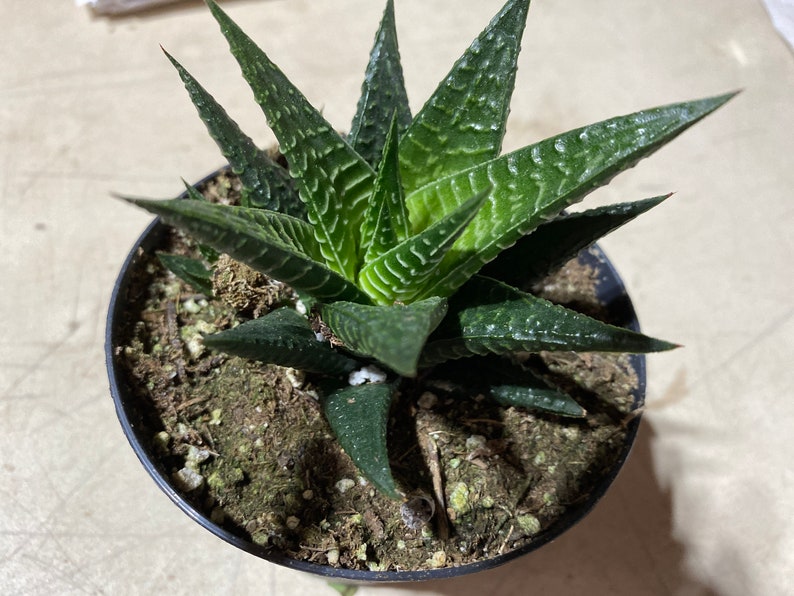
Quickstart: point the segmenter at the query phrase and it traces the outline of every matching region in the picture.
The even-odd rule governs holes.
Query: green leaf
[[[208,131],[229,163],[233,172],[239,176],[243,187],[242,205],[267,209],[283,213],[304,219],[306,215],[305,205],[300,201],[292,180],[286,170],[276,163],[247,136],[215,100],[177,60],[163,50],[168,58],[177,70],[189,94],[191,99]]]
[[[475,276],[449,300],[449,313],[428,342],[422,357],[423,366],[476,354],[503,354],[516,351],[536,352],[543,351],[584,351],[642,353],[674,349],[677,345],[602,322],[577,312],[552,303],[489,278]]]
[[[204,337],[204,343],[207,347],[230,354],[263,362],[300,369],[309,372],[332,375],[347,374],[359,366],[358,362],[332,349],[327,342],[318,341],[306,318],[290,307],[283,307],[264,316],[241,324],[234,328]]]
[[[566,417],[583,418],[587,412],[570,396],[556,389],[549,387],[538,378],[535,384],[528,383],[520,385],[500,385],[492,387],[490,391],[491,395],[502,405],[519,407],[525,409],[542,411]]]
[[[203,202],[207,202],[206,197],[196,188],[183,179],[182,181],[185,187],[188,199],[195,201]]]
[[[179,278],[190,285],[198,291],[208,296],[212,296],[213,292],[212,281],[212,271],[206,267],[202,260],[175,254],[159,253],[157,255],[162,264]]]
[[[544,380],[522,366],[512,364],[504,358],[491,356],[480,360],[484,360],[484,373],[486,377],[485,381],[490,384],[489,393],[499,403],[506,406],[513,406],[535,411],[542,411],[562,416],[580,418],[586,416],[586,410],[579,405],[571,396],[557,388],[551,386]]]
[[[340,444],[361,472],[377,489],[390,498],[399,499],[400,495],[390,470],[387,447],[387,425],[390,407],[395,391],[391,384],[366,384],[346,387],[323,397],[321,401],[325,416]]]
[[[500,404],[506,406],[513,406],[535,411],[542,411],[561,416],[581,418],[587,413],[571,396],[552,386],[529,369],[502,356],[488,355],[483,357],[478,357],[473,361],[458,361],[449,362],[434,369],[434,374],[442,378],[454,379],[456,385],[468,388],[475,392],[487,394]]]
[[[330,300],[347,300],[367,303],[371,300],[359,289],[340,275],[312,257],[315,250],[309,244],[308,224],[281,214],[262,210],[214,204],[204,201],[183,200],[177,199],[165,201],[125,198],[125,200],[162,217],[164,221],[185,231],[198,240],[231,257],[319,299]]]
[[[418,114],[403,137],[400,148],[400,159],[404,183],[407,191],[413,191],[446,175],[456,173],[495,157],[500,153],[515,78],[516,64],[530,0],[510,0],[456,63]]]
[[[359,230],[367,200],[371,192],[375,177],[373,169],[344,140],[256,44],[211,0],[207,0],[208,6],[219,24],[242,71],[280,144],[280,148],[290,165],[290,173],[297,183],[300,196],[307,207],[308,220],[312,224],[328,267],[351,281],[355,279]]]
[[[729,100],[735,93],[711,98],[656,108],[594,124],[547,139],[463,172],[434,182],[409,195],[406,200],[414,230],[423,229],[454,209],[474,193],[492,187],[491,199],[483,207],[442,263],[439,280],[422,295],[448,295],[499,253],[542,223],[555,217],[565,208],[665,144]]]
[[[396,118],[398,137],[407,129],[411,121],[411,115],[405,87],[396,34],[393,0],[388,0],[370,56],[361,90],[361,94],[348,138],[352,147],[374,168],[381,156],[388,131],[386,127],[393,114]]]
[[[368,207],[362,229],[361,250],[364,254],[363,262],[368,263],[379,257],[399,243],[407,239],[410,234],[408,216],[405,205],[405,199],[400,178],[397,148],[397,121],[395,116],[387,136],[371,200]]]
[[[497,279],[510,285],[526,287],[552,272],[573,258],[583,249],[588,247],[600,238],[641,214],[649,210],[671,196],[670,194],[634,202],[609,205],[577,213],[566,214],[540,226],[528,235],[520,238],[516,244],[503,252],[493,261],[484,266],[479,274]]]
[[[418,359],[427,338],[443,318],[447,309],[446,300],[439,298],[432,298],[407,305],[397,304],[390,306],[371,306],[345,302],[336,302],[322,306],[322,316],[324,321],[344,344],[346,348],[357,354],[373,358],[403,376],[412,377],[416,375]]]
[[[363,267],[359,275],[358,285],[376,302],[382,304],[389,304],[395,301],[408,303],[421,298],[427,298],[432,295],[424,291],[429,286],[434,287],[434,279],[439,275],[438,266],[486,201],[488,194],[487,190],[474,196],[444,218],[418,234],[409,238]]]

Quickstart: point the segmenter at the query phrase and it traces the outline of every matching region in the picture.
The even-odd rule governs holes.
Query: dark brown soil
[[[637,380],[626,356],[564,353],[517,356],[566,387],[588,411],[586,419],[575,421],[498,406],[470,387],[472,361],[441,367],[418,379],[405,381],[393,410],[389,437],[393,471],[404,490],[414,497],[409,508],[382,496],[364,480],[333,438],[319,408],[314,380],[296,371],[213,353],[203,347],[200,337],[295,299],[289,289],[223,258],[215,275],[216,299],[201,295],[163,269],[155,255],[144,255],[135,270],[123,335],[114,352],[142,410],[140,421],[162,466],[180,492],[217,522],[236,534],[299,559],[353,569],[390,570],[425,569],[460,565],[501,554],[540,539],[568,509],[582,503],[620,457]],[[598,314],[593,272],[575,261],[535,290],[558,302],[577,304]],[[223,175],[204,190],[218,199],[235,201],[237,180]],[[163,251],[197,254],[192,244],[174,231]],[[422,525],[435,506],[435,516]]]

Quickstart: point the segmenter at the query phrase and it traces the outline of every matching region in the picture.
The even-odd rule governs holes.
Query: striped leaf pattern
[[[212,0],[208,0],[208,4],[241,67],[243,75],[253,90],[255,99],[267,117],[268,123],[279,141],[281,150],[289,162],[290,172],[297,182],[300,196],[307,206],[309,222],[313,225],[324,259],[329,267],[351,281],[355,279],[359,228],[375,176],[373,169],[352,149],[267,56]]]
[[[244,134],[227,113],[184,67],[169,54],[164,52],[177,70],[191,99],[208,131],[229,163],[233,172],[238,175],[243,186],[242,205],[261,208],[279,212],[305,219],[306,208],[299,198],[292,179],[283,167],[271,160],[265,151],[260,150],[250,138]]]
[[[250,209],[213,204],[203,201],[187,201],[178,199],[165,201],[127,198],[127,201],[158,215],[166,222],[182,229],[198,240],[209,245],[219,252],[225,253],[259,271],[323,300],[348,300],[366,303],[370,300],[360,289],[337,273],[309,256],[313,251],[311,246],[301,246],[301,238],[305,241],[309,238],[305,222],[259,209]]]
[[[363,263],[369,263],[408,238],[410,234],[409,223],[400,176],[398,157],[397,120],[395,116],[385,141],[384,149],[371,199],[369,203],[362,229],[361,250],[364,254]]]
[[[447,311],[446,300],[436,297],[406,305],[398,304],[390,306],[372,306],[339,301],[322,307],[323,320],[328,324],[335,336],[343,342],[346,348],[360,355],[373,358],[382,363],[401,375],[411,377],[416,376],[418,359],[427,338],[443,318]]]
[[[572,310],[562,307],[489,278],[476,275],[450,299],[448,315],[429,339],[422,358],[422,366],[473,355],[500,354],[517,351],[535,352],[544,351],[591,351],[641,353],[674,349],[676,345],[602,322]]]
[[[488,195],[487,189],[471,198],[444,218],[423,231],[409,238],[362,268],[357,284],[378,303],[389,304],[396,301],[406,303],[422,298],[430,298],[431,294],[423,293],[425,289],[438,274],[438,266],[482,206]]]
[[[519,239],[515,245],[500,253],[496,259],[486,265],[479,274],[497,279],[510,285],[521,285],[527,287],[557,269],[573,258],[582,250],[590,246],[600,238],[652,208],[671,196],[670,194],[634,202],[609,205],[576,213],[565,214],[547,223],[542,224],[529,234]]]
[[[348,138],[351,145],[372,167],[376,168],[386,141],[387,129],[385,125],[395,115],[399,137],[411,124],[411,115],[406,92],[396,33],[393,0],[388,0],[384,14],[371,51],[359,100]]]
[[[415,118],[402,140],[400,148],[400,159],[405,187],[409,193],[446,175],[455,173],[496,157],[500,151],[515,80],[516,64],[530,0],[510,0],[457,62]]]
[[[441,265],[442,275],[419,296],[449,295],[495,256],[542,223],[555,217],[565,208],[653,152],[730,99],[734,93],[696,101],[674,104],[611,119],[552,137],[460,173],[434,182],[409,195],[406,199],[413,227],[421,230],[458,206],[466,198],[491,186],[491,197]]]

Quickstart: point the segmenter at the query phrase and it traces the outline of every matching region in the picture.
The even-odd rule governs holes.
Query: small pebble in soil
[[[185,462],[185,466],[192,469],[197,472],[198,472],[200,464],[207,460],[211,455],[209,451],[205,449],[201,449],[193,445],[189,445],[188,451]]]
[[[335,484],[336,490],[341,494],[343,494],[356,485],[355,481],[349,478],[344,478],[340,480]]]
[[[446,551],[435,551],[432,556],[427,562],[430,567],[435,569],[440,568],[445,566],[447,558]]]
[[[470,435],[466,440],[466,449],[470,452],[485,448],[487,441],[485,437],[481,435]]]
[[[154,440],[155,448],[163,453],[167,453],[170,440],[170,435],[165,431],[160,431],[155,435]]]
[[[204,477],[199,474],[194,470],[187,467],[184,467],[173,474],[172,479],[179,489],[185,492],[191,492],[202,487],[204,483]]]

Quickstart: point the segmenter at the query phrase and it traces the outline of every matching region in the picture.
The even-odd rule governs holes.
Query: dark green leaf
[[[490,356],[478,359],[469,370],[477,370],[482,377],[480,381],[489,384],[489,394],[502,405],[519,407],[531,410],[537,410],[568,417],[585,417],[586,411],[571,396],[552,386],[522,365],[514,364],[502,357]]]
[[[397,121],[394,117],[387,137],[373,192],[362,227],[361,251],[364,256],[363,260],[365,264],[379,257],[399,243],[407,239],[410,233],[408,217],[405,205],[405,199],[400,178],[397,148]]]
[[[455,384],[476,393],[488,394],[503,406],[513,406],[536,411],[542,411],[566,417],[582,417],[587,413],[573,398],[557,388],[551,386],[544,380],[522,365],[511,362],[507,357],[491,355],[464,361],[451,361],[434,368],[434,375],[444,378],[454,379]]]
[[[387,447],[387,425],[390,407],[394,394],[394,387],[389,384],[366,384],[357,386],[349,386],[323,397],[321,401],[326,418],[340,444],[361,472],[377,489],[390,498],[399,499],[400,497],[390,470]]]
[[[436,181],[409,195],[406,200],[414,229],[423,229],[454,209],[473,194],[492,186],[490,198],[440,265],[442,275],[423,295],[448,295],[502,251],[542,223],[555,217],[565,208],[665,144],[729,100],[734,93],[711,98],[666,106],[612,119],[562,134],[503,156],[459,174]]]
[[[280,148],[289,163],[290,173],[297,183],[301,199],[306,203],[309,221],[312,225],[328,267],[352,281],[355,277],[357,266],[357,251],[360,229],[364,211],[375,177],[373,169],[352,149],[267,56],[212,0],[207,0],[208,6],[219,24],[242,71],[280,144]]]
[[[492,387],[490,393],[502,405],[519,407],[530,410],[537,410],[567,417],[583,418],[587,412],[570,396],[546,385],[539,379],[536,384],[510,385],[500,385]]]
[[[315,249],[308,245],[309,237],[306,231],[308,224],[281,214],[262,210],[213,204],[203,201],[170,200],[162,201],[126,198],[126,200],[162,217],[164,221],[185,231],[195,238],[267,275],[312,295],[316,298],[330,300],[348,300],[367,303],[371,300],[354,285],[312,257]]]
[[[250,138],[243,133],[238,126],[208,92],[170,54],[164,52],[178,72],[202,120],[224,156],[228,160],[233,172],[239,176],[243,187],[242,205],[267,209],[283,213],[303,219],[306,214],[305,205],[300,201],[292,180],[286,170],[269,158],[266,152],[259,149]]]
[[[206,267],[201,260],[176,254],[158,253],[158,257],[162,264],[179,278],[189,284],[196,290],[210,297],[213,293],[212,282],[212,271]]]
[[[362,268],[359,274],[358,285],[378,303],[389,304],[395,301],[408,303],[421,298],[427,298],[431,295],[425,291],[427,287],[434,287],[433,280],[439,275],[438,266],[485,202],[488,194],[487,190],[474,196],[447,216],[416,235],[409,238]]]
[[[583,249],[588,247],[600,238],[662,202],[671,194],[635,202],[610,205],[572,214],[561,215],[556,219],[541,225],[528,235],[520,238],[514,246],[504,251],[493,261],[484,266],[479,274],[497,279],[510,285],[526,287],[552,272],[573,258]]]
[[[216,334],[205,336],[204,343],[207,347],[230,354],[259,361],[316,373],[335,375],[349,373],[359,365],[356,361],[333,350],[327,342],[319,341],[310,327],[306,318],[291,308],[285,307],[274,311],[260,318],[243,323],[236,327]]]
[[[381,156],[388,130],[387,125],[394,114],[397,121],[398,137],[406,130],[412,120],[405,87],[397,40],[395,25],[393,0],[388,0],[367,67],[359,101],[348,139],[353,148],[374,168]]]
[[[496,157],[500,151],[515,79],[516,64],[530,0],[510,0],[457,62],[416,117],[403,137],[400,148],[400,159],[405,187],[410,192],[449,174],[455,173]]]
[[[401,375],[411,377],[416,375],[418,359],[427,338],[443,318],[447,307],[446,300],[439,298],[432,298],[407,305],[397,304],[390,306],[371,306],[345,302],[335,302],[322,307],[322,316],[324,321],[344,344],[346,348],[358,354],[373,358]]]
[[[542,351],[587,351],[641,353],[674,349],[677,345],[608,324],[526,293],[489,278],[475,276],[450,299],[448,314],[428,342],[422,357],[422,364],[427,365],[476,354],[483,355],[489,353],[502,354],[515,351],[537,352]]]

